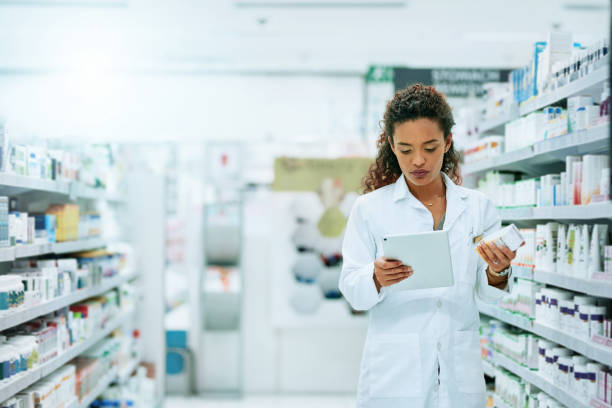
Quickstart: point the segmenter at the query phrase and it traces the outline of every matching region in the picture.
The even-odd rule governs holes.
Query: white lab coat
[[[383,288],[378,294],[373,279],[373,261],[382,255],[382,239],[383,235],[429,231],[433,230],[433,216],[410,192],[402,175],[395,183],[359,197],[354,206],[348,221],[343,246],[343,267],[339,283],[340,290],[354,309],[370,311],[369,326],[362,358],[357,400],[357,408],[395,408],[440,407],[485,408],[486,396],[479,338],[479,315],[475,301],[475,295],[488,302],[501,298],[511,287],[501,290],[489,285],[486,275],[486,265],[475,251],[474,237],[497,230],[501,224],[496,208],[482,193],[457,186],[443,173],[446,186],[447,209],[443,229],[449,231],[454,277],[453,287],[390,292]],[[438,386],[438,364],[440,369]]]

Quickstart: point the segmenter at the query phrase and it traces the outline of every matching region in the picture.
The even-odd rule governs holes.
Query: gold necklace
[[[432,207],[434,203],[425,203],[426,205],[431,207],[431,205]],[[441,198],[446,196],[444,195],[440,195],[440,196],[435,197],[437,198]]]

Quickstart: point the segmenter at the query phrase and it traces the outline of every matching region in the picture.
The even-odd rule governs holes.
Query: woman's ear
[[[452,142],[452,137],[453,137],[452,133],[449,133],[449,134],[445,141],[445,152],[446,154],[449,150],[451,146]]]

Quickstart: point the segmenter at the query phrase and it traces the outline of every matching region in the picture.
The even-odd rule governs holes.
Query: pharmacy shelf
[[[510,109],[506,112],[494,118],[484,121],[478,126],[477,130],[480,134],[501,128],[507,123],[517,118],[518,116],[518,108],[516,104],[513,104]],[[501,129],[501,133],[503,136],[504,131]]]
[[[80,199],[103,200],[120,203],[125,201],[122,197],[115,193],[109,193],[104,189],[91,187],[81,182],[60,181],[40,179],[38,178],[6,173],[0,173],[0,195],[17,195],[30,192],[43,192],[69,196],[73,199]]]
[[[97,384],[95,388],[86,395],[81,402],[74,406],[76,408],[88,408],[93,401],[99,396],[117,379],[118,373],[117,368],[113,367],[109,373],[104,376]]]
[[[612,365],[612,348],[600,345],[588,340],[583,340],[567,334],[560,330],[535,322],[533,332],[538,335],[561,345],[567,348],[575,351],[597,362],[608,365]]]
[[[141,360],[141,356],[137,356],[137,357],[130,360],[126,366],[127,367],[123,370],[119,371],[117,379],[118,382],[123,384],[124,383],[128,380],[133,372],[137,369],[140,364]]]
[[[90,238],[76,241],[63,242],[59,243],[33,244],[19,245],[8,247],[0,248],[0,262],[9,262],[18,259],[34,257],[51,254],[63,254],[91,250],[107,246],[107,241],[100,238]]]
[[[478,308],[480,312],[491,317],[509,324],[520,328],[526,331],[533,332],[533,323],[530,319],[525,316],[506,310],[502,309],[495,305],[479,301],[477,301]]]
[[[538,173],[538,166],[544,166],[556,162],[563,163],[567,155],[580,155],[605,152],[608,148],[608,139],[609,125],[605,124],[588,129],[578,131],[562,136],[541,141],[533,145],[509,152],[499,156],[488,158],[472,164],[463,165],[463,174],[467,175],[496,170],[518,171],[532,173]],[[546,171],[547,167],[541,170]]]
[[[583,340],[567,334],[565,332],[549,327],[537,322],[532,321],[528,318],[519,314],[515,314],[509,311],[501,309],[494,305],[478,302],[478,307],[480,312],[504,322],[540,336],[583,355],[595,361],[608,365],[612,365],[612,348],[597,344],[589,340]]]
[[[492,378],[495,378],[495,373],[496,375],[495,368],[492,363],[484,359],[483,358],[482,362],[485,375],[486,375]]]
[[[11,195],[15,195],[32,191],[46,192],[64,195],[68,195],[70,191],[70,185],[68,182],[64,182],[52,180],[46,180],[37,178],[6,173],[0,173],[0,193],[5,194],[5,192]]]
[[[601,84],[610,78],[608,65],[610,57],[606,57],[606,62],[600,63],[600,67],[587,76],[583,78],[574,81],[552,92],[547,93],[543,95],[523,103],[519,107],[519,114],[522,116],[544,108],[550,105],[558,102],[566,98],[580,94],[592,94],[601,93]]]
[[[597,399],[592,399],[590,402],[590,407],[595,408],[612,408],[612,405],[608,403],[601,401]]]
[[[579,400],[562,388],[558,387],[541,376],[536,371],[532,371],[507,357],[500,353],[494,353],[494,360],[495,364],[502,367],[542,390],[558,401],[563,403],[565,405],[574,408],[588,408],[589,404]]]
[[[589,280],[577,278],[561,274],[543,271],[541,270],[535,270],[533,278],[535,281],[574,291],[583,293],[594,296],[608,298],[612,298],[612,281],[596,280]]]
[[[91,250],[99,248],[106,246],[107,242],[101,238],[91,238],[82,240],[57,243],[52,244],[52,252],[56,254],[61,254],[78,252],[83,251]]]
[[[132,272],[106,279],[99,285],[94,287],[83,289],[30,308],[16,311],[6,316],[0,317],[0,331],[2,331],[55,311],[86,299],[100,295],[110,290],[134,279],[138,276],[136,273]]]
[[[498,394],[494,393],[493,392],[493,397],[494,407],[497,408],[513,408],[513,407],[505,402]]]
[[[612,219],[612,202],[602,202],[576,206],[560,206],[501,208],[499,211],[502,221],[526,221],[549,220],[585,220],[608,219]]]
[[[58,356],[44,363],[33,369],[19,375],[12,379],[8,382],[0,386],[0,401],[4,401],[14,395],[53,372],[87,350],[133,317],[133,311],[120,313],[122,314],[110,321],[100,330],[88,339],[72,347]]]

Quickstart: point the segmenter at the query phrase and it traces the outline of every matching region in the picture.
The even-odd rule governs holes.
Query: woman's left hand
[[[490,243],[480,242],[477,247],[476,250],[492,271],[498,273],[506,269],[510,266],[512,261],[516,256],[516,251],[512,251],[504,245],[499,247],[494,243]]]

